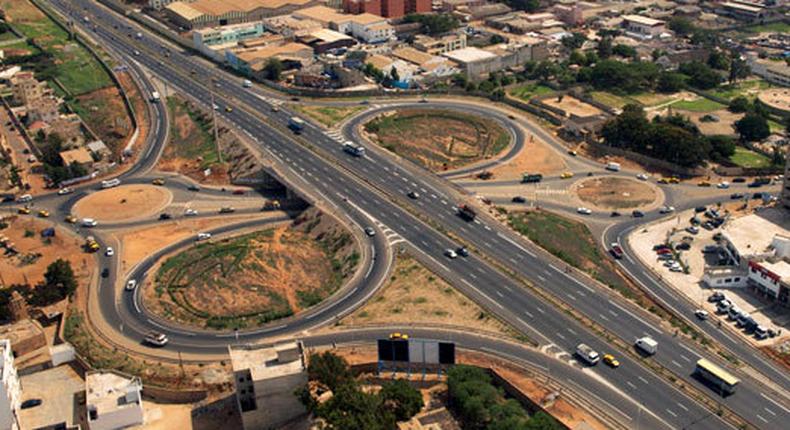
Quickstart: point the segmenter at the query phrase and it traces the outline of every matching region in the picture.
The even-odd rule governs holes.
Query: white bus
[[[724,396],[733,394],[737,385],[740,381],[734,376],[720,367],[705,358],[698,360],[694,373],[702,379],[709,383],[719,391],[720,395]]]

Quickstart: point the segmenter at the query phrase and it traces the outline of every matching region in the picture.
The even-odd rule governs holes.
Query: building
[[[160,10],[166,6],[178,0],[148,0],[148,7],[155,10]],[[196,0],[180,0],[183,2],[187,3],[195,1]]]
[[[571,5],[555,4],[552,10],[553,14],[560,20],[567,25],[573,27],[582,25],[584,22],[583,8],[577,3]]]
[[[724,2],[719,4],[715,11],[718,14],[731,17],[739,20],[748,21],[753,21],[765,18],[768,14],[764,8],[758,5],[752,4],[743,4],[746,2],[731,1],[733,2]]]
[[[300,43],[292,42],[281,44],[273,44],[257,47],[225,51],[225,57],[227,64],[236,70],[248,76],[263,77],[262,73],[269,59],[276,58],[284,63],[286,69],[300,68],[312,64],[313,60],[313,49],[309,46]]]
[[[343,0],[343,9],[346,13],[355,14],[368,13],[389,18],[398,18],[411,13],[423,13],[430,12],[432,8],[431,0]]]
[[[776,62],[768,60],[761,60],[755,55],[748,55],[747,60],[753,74],[761,77],[767,81],[777,85],[788,87],[790,87],[790,67],[784,61],[780,62]]]
[[[33,102],[52,95],[52,91],[45,81],[40,81],[36,80],[32,72],[20,72],[11,77],[10,81],[12,92],[14,102],[25,106]]]
[[[144,413],[141,395],[142,383],[138,377],[129,378],[113,372],[96,371],[87,373],[85,384],[87,419],[89,430],[112,430],[141,425],[144,421]]]
[[[431,55],[422,51],[417,50],[411,47],[404,47],[392,50],[392,55],[395,57],[415,65],[419,68],[419,73],[426,76],[441,77],[453,75],[459,71],[453,62],[444,57]]]
[[[346,48],[353,46],[357,43],[353,38],[347,35],[330,29],[321,28],[298,38],[298,42],[309,46],[313,48],[315,54],[321,54],[328,51],[337,49]]]
[[[2,384],[0,391],[0,429],[7,430],[15,430],[19,429],[18,414],[21,402],[21,386],[14,363],[14,356],[12,350],[11,342],[7,339],[0,339],[0,355],[2,355],[2,360],[0,363],[0,380]]]
[[[523,37],[517,42],[494,45],[483,49],[471,47],[448,52],[442,55],[456,62],[469,79],[478,79],[486,77],[491,73],[505,69],[512,69],[520,67],[528,61],[539,61],[548,57],[548,50],[546,42],[540,39],[528,37]]]
[[[169,19],[178,25],[190,29],[228,25],[261,20],[267,17],[283,15],[291,13],[298,9],[318,5],[320,0],[197,0],[192,2],[174,2],[164,7],[165,13]]]
[[[386,18],[368,13],[364,13],[356,15],[343,14],[324,6],[318,6],[299,10],[292,15],[299,19],[309,19],[319,22],[323,25],[341,33],[348,34],[367,43],[378,43],[390,40],[394,37],[395,33],[394,27],[387,22]]]
[[[628,34],[641,39],[651,39],[659,36],[667,30],[664,21],[659,20],[638,15],[624,15],[622,25]]]
[[[784,170],[783,185],[781,196],[782,204],[786,209],[790,209],[790,147],[786,156],[786,162]]]
[[[413,46],[418,49],[432,55],[440,55],[448,52],[466,48],[467,46],[467,38],[466,33],[460,31],[456,33],[443,36],[439,38],[423,35],[416,36],[413,43]]]
[[[750,261],[747,282],[747,286],[767,298],[785,306],[790,305],[790,263],[784,260]]]
[[[65,166],[70,166],[75,163],[82,166],[90,166],[94,161],[89,150],[84,147],[79,147],[79,148],[63,151],[59,153],[59,155]]]
[[[442,0],[441,5],[441,10],[444,12],[450,13],[454,12],[460,8],[468,8],[482,6],[489,2],[486,0]]]
[[[271,345],[233,345],[229,346],[237,403],[245,430],[252,430],[278,428],[306,414],[304,407],[293,392],[307,383],[307,374],[302,342],[294,341],[286,343]]]
[[[290,15],[274,17],[264,19],[263,23],[266,30],[273,33],[279,34],[287,38],[292,38],[309,34],[314,31],[325,27],[320,22],[310,19],[300,19]]]
[[[220,47],[229,45],[232,46],[243,40],[252,39],[262,36],[266,31],[263,22],[259,21],[219,27],[213,27],[192,31],[193,44],[195,48],[203,52],[209,51]]]

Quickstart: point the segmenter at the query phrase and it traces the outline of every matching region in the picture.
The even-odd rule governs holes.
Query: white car
[[[74,192],[73,188],[68,187],[64,187],[64,188],[59,189],[57,193],[59,195],[64,195],[69,194]]]
[[[697,318],[701,320],[707,320],[709,316],[709,315],[708,311],[701,309],[697,309],[694,313]]]
[[[640,180],[646,181],[649,177],[646,173],[636,174],[636,178]]]
[[[584,215],[589,215],[593,212],[591,210],[585,207],[581,207],[577,208],[577,213]]]
[[[105,253],[105,255],[109,257],[114,255],[114,249],[111,247],[107,247]]]
[[[184,216],[196,216],[198,215],[198,211],[194,209],[186,209],[184,213]]]
[[[134,279],[130,279],[127,283],[125,289],[128,291],[133,291],[137,286],[137,281]]]
[[[196,240],[200,241],[205,240],[207,240],[211,238],[211,234],[209,233],[198,233],[197,236]]]
[[[453,259],[457,258],[458,255],[457,255],[456,251],[455,251],[451,249],[447,249],[444,251],[444,255],[451,259]]]
[[[724,181],[717,184],[717,188],[722,189],[728,189],[730,186],[729,182]]]
[[[671,213],[675,211],[675,208],[671,206],[664,206],[658,211],[662,214],[666,214]]]

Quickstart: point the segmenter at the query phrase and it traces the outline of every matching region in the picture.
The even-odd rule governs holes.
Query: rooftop
[[[392,51],[392,55],[396,57],[413,63],[419,65],[421,65],[430,61],[435,57],[420,50],[418,50],[411,47],[405,47],[403,48],[399,48]]]
[[[75,149],[63,151],[59,153],[59,154],[65,165],[70,165],[75,162],[79,164],[90,164],[94,161],[89,151],[85,147],[81,147]]]
[[[349,36],[345,34],[335,31],[328,29],[322,29],[324,28],[311,32],[309,35],[324,42],[329,43],[338,41],[343,40],[347,40],[354,39]]]
[[[245,50],[236,53],[237,58],[249,63],[251,63],[257,60],[262,60],[277,56],[281,56],[294,53],[303,50],[308,50],[311,54],[313,49],[306,45],[299,43],[292,42],[281,45],[267,45],[262,47]]]
[[[233,371],[249,369],[252,379],[256,381],[299,373],[305,370],[301,343],[296,341],[273,345],[230,345],[229,350]]]
[[[785,282],[790,281],[790,263],[783,260],[778,261],[773,263],[768,261],[764,261],[757,263],[762,267],[777,275]]]
[[[121,409],[132,407],[141,407],[140,391],[142,390],[142,384],[138,378],[127,378],[115,373],[98,371],[86,374],[86,404],[90,407],[95,407],[99,415]]]
[[[377,23],[386,23],[386,18],[368,13],[364,13],[355,15],[341,13],[334,9],[324,6],[315,6],[297,10],[292,15],[299,18],[306,18],[325,23],[333,22],[337,23],[354,22],[363,25],[367,25]]]
[[[723,234],[741,255],[759,255],[772,253],[771,245],[775,236],[780,235],[787,236],[790,222],[781,210],[766,210],[759,213],[737,218],[727,223],[723,230]]]
[[[479,61],[488,60],[496,57],[496,55],[488,51],[473,47],[468,47],[444,53],[443,55],[451,59],[460,63],[469,63]]]
[[[760,7],[747,5],[739,3],[731,2],[722,2],[722,7],[735,9],[739,9],[745,11],[756,13],[760,12],[764,9]]]
[[[653,26],[665,25],[663,21],[651,18],[638,15],[623,15],[623,20],[629,21],[643,25],[654,27]]]
[[[166,7],[173,9],[173,5],[185,5],[200,14],[204,14],[216,16],[223,15],[233,12],[249,12],[260,8],[277,9],[287,5],[303,5],[311,2],[314,0],[198,0],[192,3],[186,4],[182,2],[176,2]]]

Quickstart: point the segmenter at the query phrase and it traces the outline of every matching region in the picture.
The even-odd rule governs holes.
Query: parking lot
[[[727,254],[719,248],[715,239],[720,232],[720,228],[691,228],[690,218],[695,217],[703,224],[715,217],[705,216],[705,212],[698,213],[693,210],[688,210],[648,226],[644,229],[636,232],[629,237],[630,247],[639,259],[662,279],[697,304],[699,309],[707,312],[707,319],[712,323],[731,330],[758,346],[772,345],[790,338],[788,330],[782,330],[781,325],[788,323],[770,312],[773,303],[765,301],[746,288],[721,289],[727,300],[738,309],[750,316],[756,324],[774,332],[777,336],[761,340],[752,333],[747,333],[725,314],[717,314],[716,309],[717,302],[711,301],[710,297],[716,290],[707,287],[702,281],[706,264],[714,266],[721,266],[732,263]],[[745,212],[738,213],[734,207],[722,208],[719,212],[723,216],[728,208],[732,216],[742,216]],[[662,246],[668,243],[672,246]]]
[[[66,422],[69,426],[79,424],[83,428],[88,428],[85,419],[84,403],[80,402],[81,395],[85,389],[85,384],[82,378],[68,365],[60,366],[20,377],[23,393],[22,400],[35,399],[41,399],[42,403],[38,406],[20,410],[19,417],[22,429],[32,429],[45,427]]]

